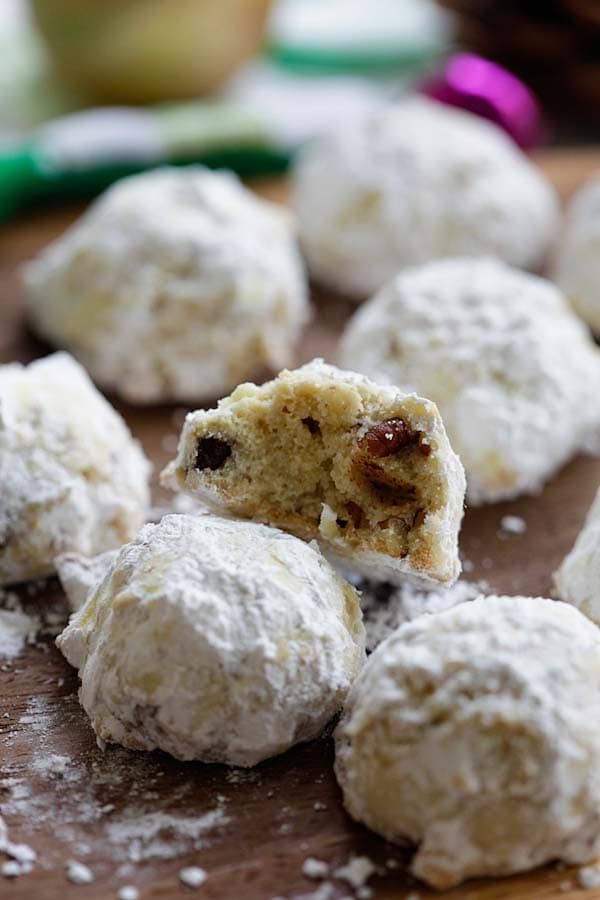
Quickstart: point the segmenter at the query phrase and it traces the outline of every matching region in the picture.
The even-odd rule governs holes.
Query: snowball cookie
[[[589,511],[585,523],[574,544],[554,576],[554,580],[558,596],[563,600],[576,606],[590,619],[600,626],[600,489]]]
[[[540,266],[556,233],[559,212],[556,194],[544,177],[499,128],[473,115],[421,98],[413,98],[378,112],[348,129],[338,131],[311,145],[300,155],[294,177],[294,200],[303,248],[313,277],[357,299],[364,299],[405,267],[450,255],[492,255],[526,269]]]
[[[93,386],[84,370],[66,353],[57,353],[24,367],[19,362],[0,367],[0,585],[53,573],[55,556],[66,551],[90,555],[121,545],[132,538],[144,521],[149,501],[148,479],[151,467],[122,419]]]
[[[575,453],[591,443],[600,430],[600,353],[556,287],[544,280],[512,269],[497,260],[459,258],[439,261],[402,273],[354,315],[341,339],[340,362],[375,379],[421,393],[438,403],[448,435],[467,472],[467,499],[473,504],[497,501],[539,491],[546,480]]]
[[[449,888],[468,878],[486,875],[509,875],[559,858],[568,863],[585,863],[600,854],[600,631],[572,606],[540,598],[483,597],[438,614],[421,617],[400,627],[374,652],[349,693],[345,714],[336,732],[336,772],[349,814],[391,841],[409,840],[419,846],[411,864],[413,874],[439,889]]]
[[[133,542],[123,547],[105,576],[56,642],[69,662],[79,669],[82,686],[79,698],[99,738],[135,749],[161,749],[178,758],[251,766],[300,742],[316,738],[344,701],[350,685],[365,660],[364,634],[357,592],[336,573],[316,549],[291,536],[261,525],[206,516],[168,515],[157,525],[146,525]]]
[[[579,316],[585,320],[596,333],[600,333],[600,174],[581,188],[575,195],[568,208],[566,221],[557,250],[555,278]]]
[[[342,371],[317,360],[297,370],[282,372],[276,379],[260,387],[245,383],[213,410],[192,412],[185,420],[177,457],[163,473],[163,483],[188,491],[218,511],[279,526],[304,539],[318,539],[326,553],[361,571],[394,581],[409,574],[444,582],[454,582],[460,570],[457,540],[462,515],[465,485],[463,468],[450,446],[436,407],[430,401],[370,382],[358,374]]]
[[[95,202],[87,213],[25,269],[26,292],[33,326],[45,338],[74,352],[97,382],[134,402],[217,398],[247,377],[291,363],[293,349],[309,311],[303,273],[287,212],[254,196],[231,174],[212,172],[201,167],[161,169],[120,181]]]

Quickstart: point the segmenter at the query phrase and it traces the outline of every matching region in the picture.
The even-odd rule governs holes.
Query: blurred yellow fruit
[[[271,0],[30,0],[39,27],[50,49],[56,68],[65,82],[100,102],[139,103],[192,97],[215,90],[235,68],[259,48]]]

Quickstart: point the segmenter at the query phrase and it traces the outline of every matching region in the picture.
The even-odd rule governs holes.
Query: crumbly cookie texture
[[[543,176],[500,129],[476,116],[421,98],[413,98],[392,106],[306,147],[295,168],[293,196],[303,248],[313,277],[359,300],[378,289],[403,268],[451,255],[493,255],[521,268],[540,267],[557,232],[559,209],[556,193]]]
[[[509,875],[557,859],[570,863],[586,863],[600,854],[600,631],[573,607],[546,599],[491,596],[405,624],[375,650],[351,689],[343,718],[336,731],[336,772],[349,814],[391,841],[411,841],[419,846],[412,862],[413,874],[439,889],[449,888],[468,878],[486,875]]]
[[[557,249],[555,269],[555,279],[564,292],[578,315],[588,323],[595,333],[600,333],[600,174],[580,188],[574,196],[569,205],[565,222]]]
[[[215,409],[190,413],[185,420],[177,457],[163,472],[163,483],[186,490],[219,511],[276,525],[306,540],[317,539],[327,554],[344,560],[345,565],[390,581],[409,575],[445,582],[454,582],[460,570],[457,541],[464,501],[464,471],[449,443],[436,406],[429,401],[388,386],[380,386],[355,373],[342,371],[317,360],[297,370],[283,372],[274,380],[260,387],[253,384],[241,385]]]
[[[331,567],[317,549],[289,535],[256,523],[237,522],[212,516],[169,515],[157,525],[146,525],[133,542],[125,546],[56,643],[70,663],[78,669],[81,680],[80,700],[99,738],[135,749],[161,749],[178,758],[251,766],[298,743],[316,738],[342,704],[350,685],[365,660],[364,637],[358,594]]]
[[[33,327],[45,338],[77,355],[97,382],[133,402],[212,399],[223,395],[242,380],[291,364],[295,343],[310,314],[304,274],[288,213],[282,208],[258,199],[231,174],[212,172],[201,167],[161,169],[121,180],[104,194],[85,215],[23,270],[26,292]]]
[[[573,547],[564,560],[554,576],[556,591],[561,600],[571,603],[600,627],[600,490],[599,490],[589,511],[583,527],[577,537]]]
[[[68,552],[90,555],[118,546],[129,540],[144,522],[149,501],[148,480],[151,466],[122,419],[95,388],[80,365],[66,353],[57,353],[26,366],[17,363],[0,366],[0,478],[2,485],[0,500],[0,584],[6,584],[53,573],[57,554]]]
[[[512,498],[523,493],[536,493],[553,473],[577,452],[592,445],[600,432],[600,352],[557,288],[548,281],[520,272],[492,259],[457,258],[437,261],[402,273],[357,312],[342,335],[339,358],[342,366],[350,366],[374,379],[425,395],[438,404],[450,440],[467,472],[467,496],[470,503],[477,504]]]

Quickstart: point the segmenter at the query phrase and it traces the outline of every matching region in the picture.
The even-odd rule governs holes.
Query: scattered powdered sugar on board
[[[334,876],[338,879],[342,880],[351,885],[355,891],[359,892],[366,886],[367,882],[376,871],[376,867],[368,857],[364,856],[358,856],[350,859],[344,866],[337,868],[334,872]]]
[[[525,521],[522,517],[514,515],[504,515],[500,521],[500,528],[498,534],[501,537],[509,535],[521,535],[525,533],[527,529],[527,525]]]
[[[36,853],[29,845],[22,843],[14,843],[9,839],[8,830],[4,819],[0,815],[0,853],[9,857],[9,860],[4,862],[0,868],[1,874],[6,877],[14,877],[29,873],[33,868],[34,863],[36,859]]]
[[[309,893],[305,893],[297,896],[297,900],[332,900],[336,894],[336,888],[331,882],[324,882],[317,888]],[[351,900],[347,896],[339,899],[342,900]],[[279,900],[286,900],[286,898],[279,898]]]
[[[582,889],[589,890],[600,888],[600,861],[595,864],[583,867],[578,870],[578,884]]]
[[[33,643],[40,627],[39,617],[17,610],[0,609],[0,659],[11,659],[20,655],[27,644]]]
[[[69,757],[65,755],[55,754],[50,754],[47,756],[39,756],[34,758],[31,764],[32,770],[50,779],[56,778],[66,782],[71,782],[79,781],[82,776],[81,770],[74,765]]]
[[[187,887],[194,889],[202,885],[208,876],[205,870],[196,866],[190,866],[180,870],[179,875],[180,881]]]
[[[464,602],[473,600],[484,592],[487,586],[482,583],[475,583],[459,580],[450,588],[427,589],[408,581],[397,587],[386,584],[363,580],[356,585],[361,593],[361,605],[366,633],[366,644],[368,652],[374,650],[389,634],[405,622],[410,621],[421,615],[438,613]]]
[[[127,846],[127,857],[132,863],[150,859],[172,859],[181,852],[181,839],[185,841],[187,847],[198,849],[205,845],[204,838],[216,828],[226,825],[230,820],[219,804],[216,808],[198,816],[187,816],[158,812],[131,815],[109,823],[106,828],[106,834],[110,843],[117,847]]]
[[[302,868],[302,873],[307,877],[313,879],[322,879],[326,878],[329,872],[329,864],[313,857],[307,857],[304,861]]]
[[[21,655],[26,646],[35,644],[40,637],[49,635],[54,636],[60,632],[66,623],[66,617],[63,611],[49,606],[40,605],[35,611],[30,611],[17,593],[0,588],[0,659],[12,659]],[[28,584],[25,589],[29,597],[33,598],[45,590],[47,582],[42,580]]]
[[[226,797],[210,791],[206,808],[193,813],[188,807],[194,796],[195,786],[193,781],[165,769],[164,761],[152,755],[135,753],[115,746],[102,753],[91,743],[70,753],[63,751],[72,746],[68,738],[86,719],[75,695],[66,695],[52,702],[42,696],[32,697],[19,723],[27,728],[27,742],[24,746],[18,729],[5,736],[7,748],[19,747],[21,759],[9,758],[0,775],[0,788],[3,812],[26,823],[28,834],[51,829],[55,843],[46,849],[40,864],[46,867],[58,865],[62,859],[60,845],[67,847],[74,860],[104,852],[108,843],[118,876],[125,878],[132,877],[137,863],[152,859],[173,859],[211,844],[213,830],[220,829],[231,820],[225,812]],[[124,786],[127,790],[126,808],[121,807]],[[169,789],[158,789],[168,781]],[[23,758],[25,746],[29,755]]]
[[[91,883],[94,879],[93,873],[89,867],[79,862],[79,861],[72,860],[67,862],[66,870],[68,880],[75,884],[82,885]]]
[[[129,885],[125,885],[118,890],[117,895],[117,900],[139,900],[140,895],[139,890],[135,886]]]
[[[349,885],[354,896],[360,900],[370,900],[374,895],[373,889],[368,886],[367,882],[378,870],[372,861],[367,856],[356,856],[350,858],[347,863],[337,868],[330,874],[330,865],[326,862],[313,857],[307,857],[304,861],[302,868],[303,875],[307,878],[324,881],[317,890],[308,894],[302,894],[299,900],[329,900],[336,892],[335,886],[330,879],[335,879]]]

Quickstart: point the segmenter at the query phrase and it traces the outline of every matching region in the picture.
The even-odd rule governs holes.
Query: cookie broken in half
[[[316,360],[294,371],[285,370],[262,386],[242,384],[215,409],[187,414],[176,459],[163,471],[163,483],[201,498],[216,511],[275,525],[306,540],[317,539],[325,552],[360,572],[393,581],[408,575],[451,584],[460,573],[457,540],[463,509],[465,479],[462,465],[450,446],[437,407],[432,402]]]

